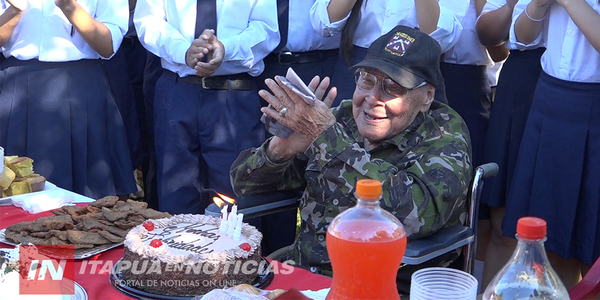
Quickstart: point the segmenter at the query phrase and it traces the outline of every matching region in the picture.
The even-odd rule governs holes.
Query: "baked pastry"
[[[30,175],[34,173],[33,168],[33,160],[28,157],[23,156],[14,158],[12,158],[7,163],[5,158],[5,165],[13,171],[14,171],[17,177],[25,177]]]
[[[1,173],[0,174],[0,189],[4,190],[7,189],[14,180],[16,176],[16,174],[10,168],[6,167],[5,167],[3,172]]]

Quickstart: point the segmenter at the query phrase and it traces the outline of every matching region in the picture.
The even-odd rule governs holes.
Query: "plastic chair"
[[[578,284],[573,287],[569,290],[569,295],[572,300],[580,300],[597,299],[600,294],[600,257],[594,264],[588,272]]]
[[[464,271],[472,274],[475,252],[479,199],[483,185],[483,179],[495,176],[498,171],[498,165],[492,162],[481,165],[475,168],[467,199],[468,217],[466,224],[447,227],[441,229],[432,235],[409,242],[402,262],[411,265],[417,265],[451,251],[461,247],[465,247],[465,256]],[[241,197],[235,200],[239,206],[238,212],[243,213],[246,219],[262,216],[289,209],[297,209],[301,192],[282,192],[278,191],[264,195],[254,195]],[[212,213],[218,217],[220,213],[218,206],[207,208],[207,214]],[[285,252],[284,248],[275,252]],[[273,258],[274,253],[268,257]]]

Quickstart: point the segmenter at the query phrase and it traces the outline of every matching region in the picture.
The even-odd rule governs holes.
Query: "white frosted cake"
[[[121,275],[121,282],[132,288],[156,294],[178,296],[192,296],[204,294],[215,288],[223,288],[251,282],[255,279],[260,268],[261,258],[260,244],[263,235],[253,226],[240,222],[241,228],[239,237],[228,232],[220,230],[221,218],[202,215],[181,214],[168,218],[147,221],[143,224],[132,228],[125,238],[125,249],[123,259],[116,268]]]

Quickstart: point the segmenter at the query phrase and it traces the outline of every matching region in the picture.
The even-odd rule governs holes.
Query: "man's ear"
[[[421,107],[421,112],[427,112],[429,109],[435,97],[435,93],[436,87],[428,83],[426,87],[425,98]]]

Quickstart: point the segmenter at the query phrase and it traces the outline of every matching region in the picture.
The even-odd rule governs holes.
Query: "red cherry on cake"
[[[150,242],[150,246],[155,247],[153,248],[157,248],[163,245],[162,241],[159,239],[154,239]]]
[[[246,243],[243,243],[238,246],[242,249],[242,250],[247,251],[247,252],[251,250],[251,248],[250,244]]]
[[[144,223],[143,221],[143,226],[147,231],[151,231],[154,230],[155,226],[153,223],[154,222],[149,221],[145,221]]]

